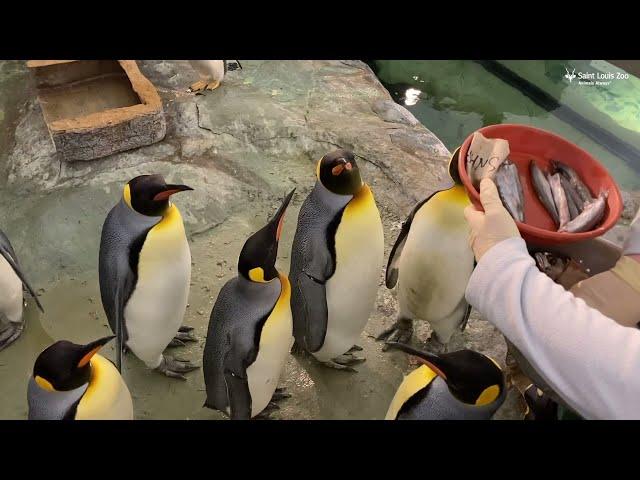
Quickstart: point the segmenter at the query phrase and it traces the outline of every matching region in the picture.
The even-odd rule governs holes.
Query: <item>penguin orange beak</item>
[[[87,344],[82,350],[84,354],[79,361],[77,365],[79,369],[80,368],[88,364],[93,356],[107,343],[116,337],[112,335],[113,336],[108,336]]]
[[[338,176],[343,173],[344,170],[350,171],[353,169],[353,165],[348,161],[344,159],[339,159],[342,163],[337,165],[333,167],[331,171],[333,176]]]
[[[194,189],[190,187],[185,185],[170,184],[165,186],[165,190],[155,195],[153,199],[155,201],[165,201],[169,199],[169,197],[176,193],[184,191],[191,191]]]
[[[437,355],[417,349],[405,344],[397,342],[384,342],[388,345],[403,351],[417,358],[419,362],[427,366],[443,379],[446,380],[447,378],[441,367],[443,360]]]
[[[284,220],[284,216],[295,191],[295,187],[285,198],[281,206],[270,223],[277,224],[276,233],[276,241],[280,242],[279,241],[281,234],[283,226]]]

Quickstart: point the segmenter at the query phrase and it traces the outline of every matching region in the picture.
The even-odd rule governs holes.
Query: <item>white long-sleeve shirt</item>
[[[528,254],[524,240],[516,237],[502,241],[485,253],[476,267],[467,286],[466,297],[469,303],[500,330],[520,351],[549,385],[569,405],[586,419],[640,419],[640,330],[621,326],[563,288],[538,270],[532,257]]]

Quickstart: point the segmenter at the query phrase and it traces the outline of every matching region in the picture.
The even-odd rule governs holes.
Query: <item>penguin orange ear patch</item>
[[[82,357],[82,358],[78,363],[78,368],[81,368],[88,364],[91,359],[100,349],[100,347],[96,347]]]

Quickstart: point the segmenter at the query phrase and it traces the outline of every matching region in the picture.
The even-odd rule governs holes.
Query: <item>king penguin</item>
[[[238,275],[227,282],[221,290],[211,313],[203,361],[203,369],[207,395],[205,406],[222,411],[234,419],[250,419],[265,411],[271,401],[287,397],[277,385],[293,342],[293,328],[290,301],[291,288],[287,276],[279,272],[275,267],[278,245],[282,229],[285,212],[295,190],[287,195],[279,209],[267,225],[250,237],[243,246],[238,263]]]
[[[189,89],[192,92],[197,92],[203,90],[214,90],[219,87],[229,68],[227,60],[191,60],[190,63],[193,68],[197,71],[201,78],[202,79],[191,85]],[[240,62],[236,60],[238,67],[242,68]]]
[[[367,322],[375,301],[384,253],[383,229],[379,212],[370,187],[362,181],[359,168],[352,152],[340,149],[322,156],[317,165],[317,182],[301,207],[292,247],[290,277],[292,285],[292,306],[296,350],[304,349],[327,366],[342,370],[356,371],[349,365],[364,360],[353,353],[362,348],[355,345]]]
[[[407,345],[394,342],[388,344],[416,356],[424,364],[407,375],[399,387],[387,411],[385,420],[489,420],[505,400],[506,394],[505,378],[501,369],[492,358],[471,350],[462,350],[450,353],[434,354],[415,349]]]
[[[23,311],[23,289],[26,288],[35,301],[40,311],[44,313],[43,307],[33,289],[29,284],[19,265],[18,259],[7,236],[0,229],[0,351],[12,344],[21,334],[24,328]]]
[[[103,225],[99,256],[99,275],[102,303],[112,330],[116,336],[116,365],[120,372],[122,352],[124,345],[149,367],[174,378],[187,379],[183,374],[200,367],[190,362],[177,360],[162,354],[174,338],[191,341],[196,340],[188,333],[189,327],[181,327],[188,299],[191,273],[191,255],[181,215],[176,205],[169,200],[173,194],[193,189],[185,185],[167,184],[161,175],[143,175],[130,180],[125,186],[122,200],[109,212]]]
[[[419,319],[429,322],[435,335],[430,340],[432,347],[447,350],[449,341],[456,330],[464,330],[471,310],[465,299],[465,290],[475,265],[474,255],[469,245],[469,229],[463,213],[466,206],[470,203],[457,171],[458,149],[453,155],[449,164],[449,174],[453,182],[438,190],[416,205],[402,225],[401,231],[390,254],[386,271],[386,285],[390,290],[398,283],[397,297],[399,304],[399,313],[395,324],[380,334],[376,339],[406,343],[410,341],[413,331],[412,320]]]
[[[111,362],[97,353],[102,347],[115,337],[109,336],[84,345],[80,345],[64,340],[56,342],[44,350],[38,357],[34,365],[33,374],[29,381],[27,394],[29,410],[28,420],[133,420],[133,407],[130,393],[124,381],[115,367]]]

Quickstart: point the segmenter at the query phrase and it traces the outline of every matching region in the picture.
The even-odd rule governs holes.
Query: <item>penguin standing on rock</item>
[[[205,90],[214,90],[219,87],[229,68],[227,60],[191,60],[190,63],[193,68],[200,74],[201,79],[190,86],[189,91],[194,92]],[[242,68],[239,61],[236,60],[238,67]]]
[[[0,351],[12,344],[21,334],[24,328],[23,311],[23,289],[26,288],[35,301],[40,311],[44,313],[43,308],[35,292],[28,282],[20,267],[17,257],[7,236],[0,229]]]
[[[470,350],[462,350],[438,355],[418,350],[404,344],[390,342],[389,345],[416,356],[424,364],[405,377],[392,400],[385,418],[387,420],[489,420],[506,399],[506,388],[504,375],[501,369],[494,360],[480,353]]]
[[[429,322],[435,335],[430,338],[430,344],[435,349],[447,350],[447,345],[454,333],[465,328],[471,309],[464,297],[466,287],[475,265],[474,256],[468,242],[469,230],[463,212],[469,200],[457,172],[458,150],[449,163],[449,174],[455,183],[437,191],[415,206],[404,223],[398,238],[390,254],[386,272],[386,285],[390,290],[398,283],[399,314],[395,324],[380,334],[376,339],[406,343],[410,341],[413,331],[412,320],[419,319]]]
[[[353,353],[362,348],[355,345],[367,322],[375,301],[384,252],[383,229],[379,212],[370,188],[362,181],[359,169],[352,152],[341,149],[327,154],[317,164],[317,182],[301,208],[292,247],[290,277],[292,285],[292,305],[296,350],[302,349],[310,353],[319,361],[332,368],[355,371],[350,365],[364,360]]]
[[[116,364],[120,372],[122,350],[125,345],[150,368],[155,369],[169,377],[186,379],[183,374],[200,367],[190,362],[179,360],[163,355],[165,348],[176,341],[197,341],[190,333],[190,327],[181,327],[188,299],[191,273],[191,256],[181,215],[176,205],[170,202],[172,194],[193,189],[185,185],[167,184],[161,175],[142,175],[131,180],[125,186],[122,200],[108,213],[102,231],[99,258],[99,274],[102,303],[112,330],[116,336]]]
[[[285,212],[294,192],[290,191],[280,208],[268,224],[249,238],[244,245],[238,261],[238,276],[228,281],[221,290],[212,310],[204,352],[203,367],[207,396],[205,406],[226,413],[233,419],[251,419],[269,407],[278,408],[271,401],[287,397],[277,385],[293,342],[293,329],[290,302],[291,289],[288,278],[275,268],[277,253]]]
[[[55,343],[44,350],[38,357],[34,365],[33,374],[29,381],[27,394],[29,408],[28,419],[35,420],[133,420],[133,407],[130,393],[124,381],[115,367],[110,361],[96,353],[114,337],[110,335],[83,346],[64,340]]]

